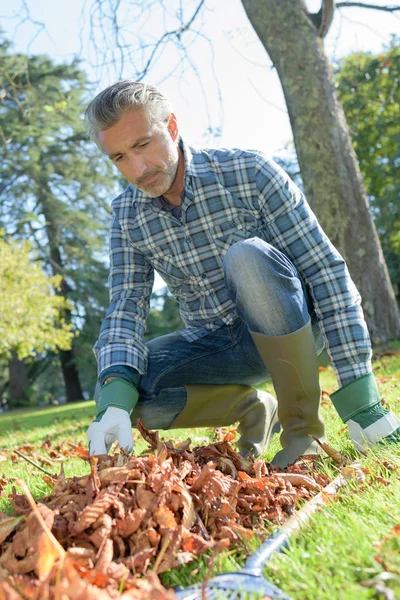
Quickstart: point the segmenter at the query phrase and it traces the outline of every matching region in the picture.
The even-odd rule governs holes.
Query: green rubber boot
[[[309,434],[325,442],[325,428],[319,412],[321,392],[319,384],[319,375],[315,345],[310,322],[297,331],[283,336],[268,336],[254,332],[251,333],[260,354],[272,378],[278,401],[278,418],[283,430],[280,439],[283,449],[276,454],[272,462],[282,468],[295,462],[299,456],[307,454],[321,454],[321,447],[310,438]]]
[[[187,385],[187,401],[185,407],[172,424],[169,429],[203,427],[224,427],[239,422],[238,430],[240,437],[237,443],[239,453],[245,458],[250,452],[255,456],[261,455],[265,450],[272,435],[274,426],[278,424],[277,411],[277,402],[274,397],[269,394],[247,386],[233,384],[231,385]]]

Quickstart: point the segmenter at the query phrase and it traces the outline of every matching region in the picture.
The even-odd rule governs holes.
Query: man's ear
[[[174,113],[171,113],[168,118],[168,129],[170,134],[173,141],[176,141],[179,135],[179,130],[177,121],[176,117]]]

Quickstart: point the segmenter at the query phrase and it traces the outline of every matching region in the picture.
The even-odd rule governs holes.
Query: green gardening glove
[[[98,412],[96,418],[90,425],[87,431],[87,437],[89,445],[89,455],[107,454],[113,442],[117,440],[120,447],[125,449],[130,453],[133,448],[133,439],[130,415],[138,400],[139,392],[135,386],[122,378],[114,378],[101,388],[100,396],[98,404]]]
[[[331,395],[331,399],[340,417],[348,426],[349,434],[357,450],[362,450],[383,440],[389,443],[400,443],[400,420],[393,412],[385,409],[381,403],[374,375],[369,373],[344,386]]]

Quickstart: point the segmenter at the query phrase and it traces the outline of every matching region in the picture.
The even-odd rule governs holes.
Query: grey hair
[[[98,134],[117,123],[120,119],[124,111],[131,109],[146,108],[153,123],[165,121],[171,112],[171,107],[169,99],[159,90],[155,86],[132,80],[121,80],[108,87],[97,95],[90,103],[86,109],[84,115],[88,137],[98,144]]]

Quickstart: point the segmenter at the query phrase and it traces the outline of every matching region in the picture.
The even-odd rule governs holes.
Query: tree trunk
[[[83,395],[80,383],[79,374],[76,365],[73,351],[72,349],[67,351],[60,351],[60,358],[62,369],[66,392],[67,402],[83,401]]]
[[[29,388],[29,383],[25,361],[18,359],[17,353],[13,350],[9,363],[9,403],[12,408],[25,404],[29,400],[29,396],[28,392]]]
[[[51,192],[48,187],[47,182],[40,182],[39,192],[38,196],[42,205],[43,214],[45,218],[46,228],[50,252],[50,257],[51,267],[54,275],[63,275],[63,263],[60,249],[61,239],[61,234],[57,222],[56,211],[52,210],[51,201],[47,199]],[[59,351],[60,359],[64,379],[67,402],[73,402],[83,400],[83,395],[73,349],[66,351]],[[58,293],[67,298],[70,288],[64,276]],[[71,322],[71,315],[70,311],[66,311],[65,318],[67,322]]]
[[[251,23],[274,64],[280,78],[287,106],[306,194],[309,202],[330,239],[343,255],[363,300],[363,307],[370,334],[375,343],[400,335],[400,320],[398,308],[377,233],[369,210],[369,206],[355,152],[353,148],[343,109],[335,91],[334,78],[323,47],[323,41],[309,17],[304,0],[241,0]]]

